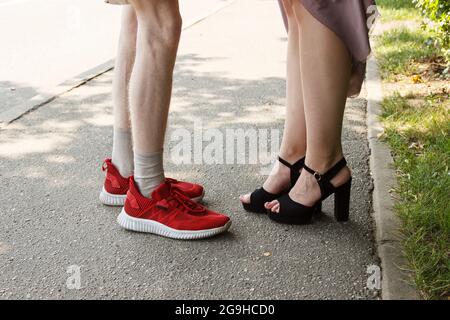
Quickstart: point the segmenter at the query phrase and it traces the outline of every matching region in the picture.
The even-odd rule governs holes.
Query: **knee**
[[[293,3],[292,0],[282,0],[283,5],[286,16],[288,19],[289,20],[294,20],[295,22],[295,15],[293,7]]]
[[[137,18],[135,12],[133,8],[129,6],[127,6],[123,9],[122,13],[121,24],[121,34],[125,36],[127,36],[127,38],[135,38],[137,33]]]
[[[135,41],[137,33],[137,22],[131,22],[127,24],[122,24],[120,32],[121,36],[132,41],[134,40]]]
[[[136,44],[137,30],[137,21],[136,16],[132,8],[127,8],[123,10],[122,16],[119,46],[122,51],[131,52],[131,53],[135,51]]]
[[[181,34],[182,26],[182,19],[179,13],[174,14],[170,16],[165,16],[164,18],[146,22],[148,21],[139,22],[139,27],[141,31],[145,41],[153,48],[161,48],[167,51],[171,52],[177,50]]]
[[[298,29],[301,21],[299,13],[299,7],[303,7],[302,6],[299,1],[295,0],[282,0],[286,15],[289,26],[289,28],[294,28]]]
[[[182,19],[180,14],[173,15],[173,17],[163,21],[160,30],[160,41],[165,45],[171,47],[177,47],[180,39],[182,28]]]
[[[128,27],[123,27],[120,33],[119,48],[122,51],[127,52],[134,53],[136,49],[136,43],[137,29],[130,27],[132,26],[126,26]]]

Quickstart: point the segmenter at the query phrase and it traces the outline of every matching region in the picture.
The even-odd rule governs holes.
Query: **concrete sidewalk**
[[[104,176],[100,169],[101,161],[110,154],[112,129],[111,101],[110,96],[112,73],[108,72],[16,121],[0,131],[0,298],[55,298],[214,299],[364,299],[377,297],[378,292],[367,290],[367,267],[378,263],[373,244],[373,223],[371,217],[371,180],[369,176],[364,98],[349,100],[345,120],[344,148],[354,174],[351,221],[344,224],[337,224],[331,214],[331,200],[324,205],[325,213],[308,226],[287,226],[271,223],[266,217],[247,213],[239,206],[238,195],[260,186],[264,180],[259,165],[176,165],[169,161],[166,166],[167,176],[200,182],[208,189],[205,201],[211,208],[229,214],[234,221],[229,233],[212,239],[192,242],[175,241],[150,235],[127,232],[119,228],[115,221],[120,209],[102,206],[97,199]],[[228,129],[281,129],[283,124],[285,85],[284,77],[286,37],[276,1],[238,0],[231,5],[184,32],[175,77],[174,95],[168,137],[178,128],[193,130],[194,122],[201,120],[204,128],[214,128],[223,133]],[[81,266],[81,288],[72,290],[66,286],[68,267]],[[177,143],[168,139],[167,152]]]

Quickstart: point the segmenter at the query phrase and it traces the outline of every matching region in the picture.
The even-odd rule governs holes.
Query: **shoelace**
[[[169,202],[176,207],[190,214],[199,215],[197,214],[202,214],[206,212],[206,208],[195,202],[175,188],[171,188],[170,191],[170,196],[165,199],[168,204]]]
[[[177,185],[179,182],[178,180],[171,178],[165,178],[165,182],[167,183],[172,187],[170,188],[181,190]]]

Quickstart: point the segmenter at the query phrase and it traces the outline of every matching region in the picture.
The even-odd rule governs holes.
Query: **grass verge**
[[[396,192],[400,196],[395,208],[401,218],[403,230],[403,248],[414,276],[414,281],[423,297],[427,299],[449,298],[450,292],[450,101],[450,88],[448,78],[442,72],[445,68],[440,52],[430,41],[431,35],[408,20],[418,20],[418,10],[414,9],[411,1],[382,0],[377,2],[386,23],[401,19],[404,23],[396,23],[378,37],[375,50],[387,94],[383,102],[383,110],[381,120],[385,128],[384,138],[391,148],[397,173],[398,185]]]
[[[404,20],[415,20],[418,18],[417,11],[414,5],[411,0],[377,0],[376,3],[381,8],[382,12],[382,21],[385,22]]]

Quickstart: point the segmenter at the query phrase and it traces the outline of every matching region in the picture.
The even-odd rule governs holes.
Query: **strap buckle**
[[[316,171],[313,175],[314,177],[317,181],[321,181],[322,179],[322,175]]]

